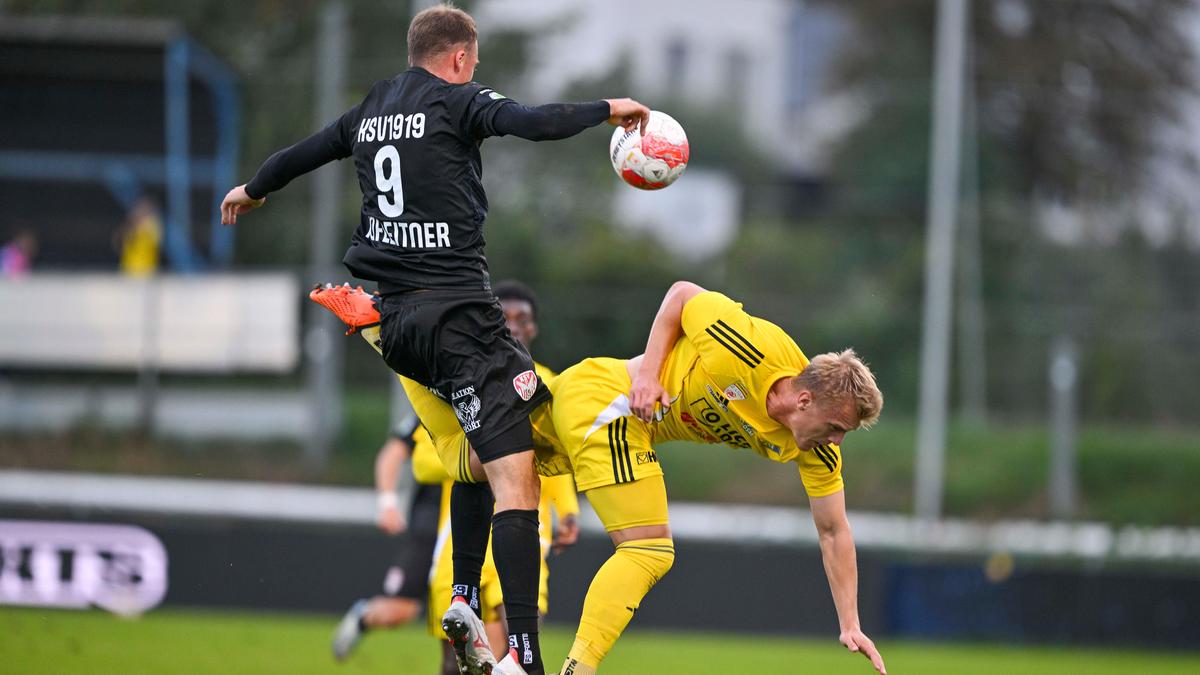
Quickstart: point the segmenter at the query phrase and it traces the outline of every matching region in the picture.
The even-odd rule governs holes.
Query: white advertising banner
[[[286,274],[251,274],[165,275],[143,280],[111,274],[62,274],[42,273],[18,280],[0,280],[0,364],[59,369],[132,369],[147,367],[168,371],[219,372],[289,372],[299,360],[300,309],[302,298],[296,278]]]
[[[73,608],[96,606],[120,615],[137,615],[155,607],[162,601],[167,589],[167,553],[157,537],[143,528],[128,525],[8,520],[0,520],[0,604]]]

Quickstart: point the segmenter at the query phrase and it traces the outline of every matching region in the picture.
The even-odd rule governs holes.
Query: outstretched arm
[[[878,672],[886,675],[886,668],[883,660],[873,643],[862,631],[859,621],[857,601],[857,574],[856,551],[850,527],[846,517],[844,491],[839,491],[830,495],[810,498],[810,505],[818,533],[823,560],[838,616],[840,628],[840,641],[850,652],[859,652],[869,660]]]
[[[250,182],[232,189],[226,196],[221,204],[222,224],[235,225],[238,215],[261,206],[269,193],[280,189],[297,177],[313,170],[329,162],[351,155],[350,129],[357,117],[357,106],[320,131],[289,147],[276,152],[265,161]]]
[[[682,334],[682,317],[684,305],[691,299],[706,290],[693,283],[679,280],[672,285],[665,296],[653,322],[645,351],[637,365],[637,369],[633,377],[630,393],[630,409],[638,418],[648,422],[654,419],[656,402],[665,407],[669,406],[670,400],[659,379],[663,365],[671,349]]]
[[[491,125],[497,133],[513,135],[533,141],[556,140],[570,137],[605,121],[629,129],[640,125],[643,132],[649,115],[649,108],[630,99],[613,99],[578,104],[555,103],[532,107],[516,104],[504,105],[498,109]]]

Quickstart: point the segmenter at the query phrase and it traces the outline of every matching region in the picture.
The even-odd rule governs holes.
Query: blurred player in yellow
[[[845,510],[839,446],[847,432],[875,423],[883,400],[870,369],[850,350],[807,358],[792,339],[774,324],[746,313],[738,302],[690,283],[678,282],[669,289],[653,322],[645,353],[630,360],[591,358],[565,370],[552,383],[554,427],[572,462],[576,483],[603,522],[617,550],[597,572],[587,593],[576,639],[559,675],[593,675],[632,617],[642,599],[673,565],[674,555],[663,476],[654,445],[673,440],[728,444],[779,462],[796,464],[809,500],[840,625],[840,640],[851,652],[861,652],[881,674],[885,663],[858,623],[856,552]]]
[[[450,603],[453,580],[453,550],[450,534],[449,501],[453,482],[473,482],[484,473],[478,459],[474,458],[455,412],[434,391],[398,375],[422,424],[413,435],[412,470],[419,485],[441,485],[441,507],[432,568],[429,573],[427,614],[430,634],[446,640],[440,620]],[[542,556],[540,572],[538,606],[543,617],[548,610],[549,568],[546,562],[551,550],[561,551],[578,540],[578,501],[573,480],[561,454],[556,462],[543,462],[550,417],[544,405],[531,419],[537,421],[534,426],[535,445],[540,446],[538,465],[542,472],[539,510],[539,530]],[[333,311],[354,330],[362,328],[361,336],[379,352],[378,316],[373,309],[369,295],[359,289],[342,286],[315,289],[311,297]],[[528,348],[538,334],[536,296],[525,285],[511,281],[498,283],[494,289],[511,335]],[[508,653],[501,587],[489,544],[483,566],[480,590],[480,604],[486,631],[496,660]],[[362,607],[363,619],[392,616],[384,612],[390,606],[378,597]],[[456,656],[449,642],[444,642],[442,672],[451,675],[459,673]],[[536,374],[546,383],[552,380],[556,373],[535,361]],[[398,624],[367,622],[367,627],[393,626]]]

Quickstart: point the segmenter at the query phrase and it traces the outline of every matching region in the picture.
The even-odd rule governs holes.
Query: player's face
[[[819,444],[841,444],[846,434],[859,426],[854,405],[850,400],[843,403],[823,402],[815,399],[806,389],[798,393],[794,412],[790,417],[788,424],[799,447],[807,450]]]
[[[512,336],[529,349],[532,342],[537,336],[538,328],[534,315],[533,309],[530,303],[524,300],[509,299],[501,301],[501,306],[505,316],[507,326]]]

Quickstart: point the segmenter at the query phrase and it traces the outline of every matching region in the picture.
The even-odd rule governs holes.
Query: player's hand
[[[232,225],[236,223],[238,215],[262,206],[267,198],[254,199],[247,195],[244,184],[230,190],[222,201],[221,208],[222,225]]]
[[[384,532],[389,535],[397,535],[403,533],[407,528],[407,523],[405,517],[398,507],[386,507],[379,510],[377,518],[377,526]]]
[[[560,553],[577,542],[579,535],[579,526],[576,514],[569,514],[562,517],[559,521],[553,539],[552,546],[554,553]]]
[[[626,98],[606,99],[610,106],[610,115],[608,122],[615,126],[621,126],[628,131],[637,126],[641,134],[644,136],[649,119],[650,109],[646,106],[632,99]]]
[[[633,380],[629,394],[631,412],[645,423],[660,420],[670,405],[671,399],[656,376],[651,376],[639,372]],[[661,409],[656,411],[656,404],[661,404]]]
[[[860,629],[844,630],[840,636],[840,642],[851,652],[860,653],[870,661],[875,669],[882,675],[886,675],[886,667],[882,658],[872,641]]]

